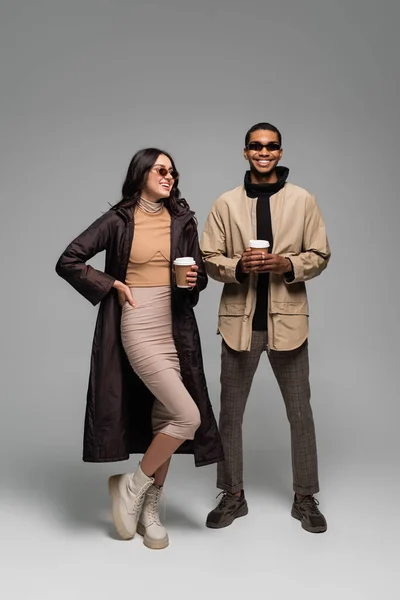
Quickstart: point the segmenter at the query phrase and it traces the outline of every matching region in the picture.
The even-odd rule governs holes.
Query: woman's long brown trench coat
[[[101,462],[127,460],[132,453],[144,453],[152,439],[151,413],[154,397],[135,374],[129,364],[122,346],[120,334],[121,311],[116,291],[112,286],[115,278],[124,282],[134,233],[134,210],[121,208],[117,210],[111,209],[97,220],[68,246],[57,262],[56,272],[94,305],[100,304],[93,341],[84,431],[83,460],[89,462]],[[207,286],[207,278],[200,252],[193,211],[183,208],[180,214],[171,218],[171,262],[179,256],[193,256],[199,266],[197,287],[192,291],[178,288],[171,269],[171,301],[173,332],[184,384],[198,406],[201,416],[201,423],[193,441],[187,441],[179,448],[178,453],[194,454],[196,466],[202,466],[223,460],[223,452],[219,434],[208,393],[204,372],[199,334],[193,308],[198,302],[199,292]],[[85,263],[102,250],[106,250],[105,273]]]

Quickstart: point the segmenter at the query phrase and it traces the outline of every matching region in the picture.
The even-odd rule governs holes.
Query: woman
[[[137,531],[144,536],[144,543],[151,548],[165,548],[168,544],[168,535],[159,518],[159,502],[172,454],[176,452],[194,454],[196,467],[223,460],[222,448],[205,381],[199,335],[193,308],[198,303],[199,292],[207,286],[207,278],[201,257],[194,214],[180,195],[178,187],[179,175],[169,153],[153,148],[140,151],[132,158],[122,190],[122,200],[96,221],[69,245],[58,261],[56,272],[94,305],[100,303],[93,344],[85,424],[83,461],[99,462],[127,460],[130,453],[145,453],[135,473],[115,475],[109,479],[114,524],[121,538],[130,540]],[[187,273],[188,289],[176,287],[173,260],[183,256],[193,257],[196,263]],[[102,250],[106,250],[105,273],[93,268],[85,262]]]

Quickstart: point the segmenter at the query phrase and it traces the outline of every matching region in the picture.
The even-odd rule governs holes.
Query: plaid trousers
[[[294,351],[270,351],[267,355],[284,400],[291,433],[293,484],[294,491],[304,495],[317,493],[319,489],[316,438],[312,410],[310,404],[308,341]],[[241,352],[231,350],[223,340],[221,355],[221,404],[219,426],[226,460],[217,464],[217,488],[234,493],[243,489],[243,462],[242,427],[244,412],[254,376],[262,353],[267,350],[267,331],[253,331],[251,351]]]

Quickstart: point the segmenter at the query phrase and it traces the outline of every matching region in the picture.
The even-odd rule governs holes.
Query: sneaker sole
[[[121,539],[126,540],[131,540],[135,534],[128,531],[125,527],[121,518],[119,508],[121,499],[118,490],[117,476],[111,476],[108,481],[109,491],[112,502],[112,516],[114,525],[117,532]]]
[[[314,527],[314,528],[307,525],[303,520],[301,515],[296,509],[292,508],[291,515],[292,517],[301,522],[301,524],[302,528],[308,532],[313,533],[322,533],[327,531],[327,525],[323,526]]]
[[[215,524],[215,523],[210,522],[206,521],[206,527],[214,529],[218,529],[226,527],[232,524],[236,518],[239,518],[247,515],[248,513],[248,506],[246,505],[242,507],[227,520],[222,523]]]
[[[166,548],[169,544],[169,540],[168,536],[160,540],[155,540],[150,538],[146,534],[146,528],[139,522],[137,528],[137,533],[143,537],[143,544],[148,548],[157,550]]]

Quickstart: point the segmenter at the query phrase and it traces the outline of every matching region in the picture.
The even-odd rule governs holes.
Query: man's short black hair
[[[273,125],[269,123],[263,122],[254,125],[250,128],[246,134],[245,139],[245,145],[246,147],[249,142],[249,141],[251,134],[252,133],[259,130],[270,131],[274,132],[277,134],[279,141],[280,145],[282,145],[282,136],[280,131]]]

